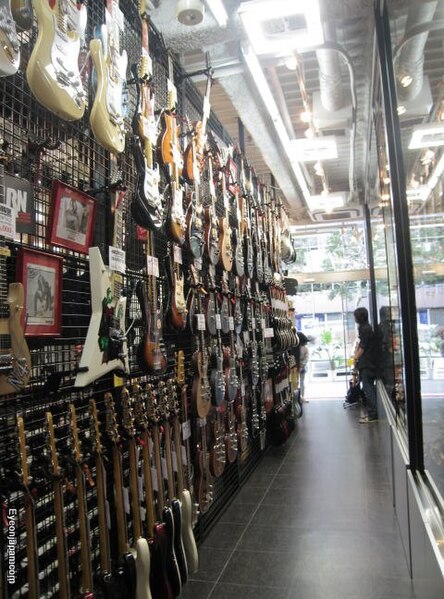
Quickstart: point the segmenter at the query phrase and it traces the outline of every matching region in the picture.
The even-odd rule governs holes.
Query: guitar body
[[[145,538],[138,538],[135,544],[137,554],[136,563],[136,599],[152,599],[152,596],[150,588],[150,578],[151,560],[148,542]]]
[[[171,508],[174,522],[175,538],[174,548],[182,585],[186,584],[188,577],[188,572],[187,563],[182,536],[183,522],[182,506],[180,501],[174,498],[171,502]]]
[[[230,319],[229,321],[230,311],[229,301],[227,295],[223,295],[221,304],[220,309],[221,325],[221,329],[224,334],[228,334],[230,331]]]
[[[186,243],[194,258],[198,259],[202,257],[203,253],[204,236],[202,219],[203,215],[203,209],[201,204],[196,201],[195,194],[192,194],[185,216],[186,228]]]
[[[146,289],[140,281],[136,288],[136,293],[142,310],[143,318],[145,325],[145,331],[141,342],[138,348],[137,353],[139,364],[141,368],[151,374],[160,374],[166,371],[167,365],[167,359],[162,346],[162,333],[161,335],[162,324],[161,311],[157,308],[152,312],[148,313],[149,308],[146,296]]]
[[[14,20],[19,28],[24,31],[30,29],[32,25],[33,17],[32,4],[31,0],[11,0],[11,5],[12,15]]]
[[[216,323],[216,300],[217,302],[216,296],[214,292],[210,291],[208,294],[206,305],[206,323],[207,329],[211,336],[216,336],[217,332]]]
[[[79,120],[84,115],[87,99],[83,87],[78,64],[78,60],[80,48],[80,40],[86,27],[87,16],[85,4],[76,4],[70,0],[42,0],[33,4],[38,24],[38,37],[30,57],[26,72],[26,77],[32,92],[39,102],[49,110],[64,119],[70,121]]]
[[[0,76],[7,76],[12,75],[17,72],[20,62],[20,44],[17,35],[15,22],[11,10],[11,0],[0,0]]]
[[[245,273],[248,278],[252,278],[254,275],[254,252],[251,238],[247,232],[245,236],[245,254],[244,252],[245,259],[245,263],[244,265],[245,269]]]
[[[151,586],[153,599],[175,599],[168,576],[167,565],[167,560],[168,544],[167,533],[164,523],[155,525],[154,534],[154,540],[152,546],[152,562],[153,566],[151,569]]]
[[[167,539],[166,546],[166,564],[168,577],[174,597],[178,597],[181,593],[182,588],[181,577],[175,553],[175,536],[176,532],[175,530],[173,513],[169,507],[164,507],[162,515],[164,525]]]
[[[211,473],[215,478],[219,478],[224,472],[226,462],[224,436],[224,432],[221,428],[221,425],[219,415],[218,413],[212,425],[213,439],[213,444],[210,450],[210,460],[209,464]]]
[[[237,435],[235,430],[235,426],[232,409],[232,403],[227,412],[227,430],[225,436],[225,440],[226,458],[229,464],[233,463],[237,457]]]
[[[119,588],[120,596],[126,599],[134,599],[136,596],[137,579],[136,564],[136,560],[131,552],[127,552],[123,556],[121,561],[117,568],[116,575],[116,582]]]
[[[205,374],[202,367],[202,356],[199,350],[197,358],[196,372],[193,378],[192,391],[192,400],[199,418],[205,418],[209,412],[211,404],[205,397],[204,388],[204,378]]]
[[[176,151],[176,147],[174,141],[178,133],[175,116],[171,113],[167,111],[163,111],[161,116],[160,125],[160,132],[158,144],[158,148],[159,160],[163,166],[174,164],[176,160],[181,163],[178,166],[181,171],[183,164],[183,160],[179,153]]]
[[[225,400],[226,388],[226,381],[223,366],[223,355],[216,355],[216,367],[211,370],[210,380],[212,385],[214,402],[216,406],[224,405],[223,404]]]
[[[188,572],[188,574],[192,574],[196,572],[198,568],[198,552],[192,526],[193,516],[193,508],[191,494],[186,488],[182,492],[180,497],[182,510],[182,538]]]
[[[198,486],[198,500],[200,512],[205,513],[210,507],[212,499],[211,481],[207,466],[209,459],[209,455],[206,449],[198,448],[197,452],[198,454],[199,475]],[[202,434],[206,434],[204,429],[202,429]]]
[[[0,318],[0,335],[9,335],[11,340],[11,350],[0,350],[0,396],[7,394],[16,392],[25,387],[29,380],[31,372],[31,359],[29,350],[24,335],[22,324],[22,314],[24,303],[24,292],[22,283],[10,283],[8,293],[9,319]]]
[[[174,181],[171,187],[172,193],[168,217],[168,227],[171,238],[180,245],[183,245],[185,240],[185,216],[183,206],[183,190],[180,186],[179,188]]]
[[[236,365],[235,358],[230,355],[225,369],[226,385],[226,391],[229,401],[234,401],[237,396],[239,388],[239,379],[236,370]]]
[[[97,85],[93,104],[90,115],[90,125],[97,142],[109,151],[118,154],[122,153],[125,147],[125,128],[123,116],[123,92],[126,79],[126,73],[128,58],[125,50],[119,55],[114,55],[115,67],[110,66],[109,48],[108,33],[106,26],[101,25],[101,38],[92,39],[90,43],[90,50],[97,78]],[[110,72],[112,67],[114,73]]]
[[[186,303],[184,295],[184,280],[183,273],[178,274],[178,272],[173,265],[171,275],[171,294],[169,316],[171,325],[175,330],[180,331],[185,329],[187,322],[187,312]],[[179,268],[177,264],[177,269]]]
[[[84,387],[100,377],[112,371],[117,370],[128,372],[129,368],[126,340],[124,335],[125,327],[126,297],[121,296],[116,300],[111,297],[111,290],[113,286],[112,277],[112,272],[104,265],[99,248],[93,246],[89,251],[92,315],[75,382],[75,387]]]
[[[235,240],[234,265],[234,269],[237,276],[242,277],[245,273],[244,257],[243,242],[243,237],[235,230]]]
[[[233,266],[233,257],[231,239],[231,232],[229,224],[228,217],[224,216],[219,219],[219,258],[220,264],[224,269],[225,271],[230,272]]]
[[[219,244],[219,234],[218,221],[215,215],[215,210],[213,205],[205,209],[205,231],[204,233],[205,247],[209,260],[212,265],[217,265],[219,262],[220,253]]]

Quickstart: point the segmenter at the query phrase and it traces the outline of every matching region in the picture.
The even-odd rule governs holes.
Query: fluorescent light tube
[[[222,0],[205,0],[208,6],[215,19],[220,27],[223,28],[227,25],[228,20],[228,16]]]

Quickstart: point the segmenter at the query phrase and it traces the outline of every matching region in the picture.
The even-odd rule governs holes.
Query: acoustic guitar
[[[43,0],[33,3],[38,26],[38,35],[29,60],[26,71],[26,77],[31,90],[39,102],[49,110],[64,119],[72,121],[81,119],[85,111],[87,100],[87,96],[84,90],[79,68],[79,57],[81,42],[85,34],[87,23],[87,10],[85,4],[76,2],[72,0]]]

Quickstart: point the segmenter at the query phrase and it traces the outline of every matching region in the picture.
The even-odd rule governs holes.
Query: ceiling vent
[[[315,211],[309,213],[313,221],[318,222],[346,221],[351,220],[355,220],[363,217],[362,209],[358,206],[354,207],[349,207],[346,209],[342,209],[334,210],[331,212],[319,211]]]

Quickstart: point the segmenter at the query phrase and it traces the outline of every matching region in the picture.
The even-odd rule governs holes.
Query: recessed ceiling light
[[[294,56],[290,56],[292,57],[287,58],[285,62],[285,64],[286,68],[292,71],[296,70],[298,63],[297,58]]]
[[[323,44],[324,40],[318,0],[249,0],[240,4],[239,12],[243,25],[256,54],[274,54],[283,52],[286,54],[293,49],[301,50]]]
[[[314,161],[319,163],[319,161],[336,159],[338,155],[337,150],[337,144],[334,136],[327,136],[323,137],[317,137],[310,139],[299,138],[290,142],[292,155],[300,162],[307,162]],[[308,131],[312,131],[310,128]]]
[[[310,211],[321,210],[326,210],[331,211],[337,208],[342,208],[345,204],[346,196],[346,192],[340,192],[328,193],[328,190],[327,193],[322,193],[319,195],[314,195],[310,196],[307,200],[308,207]]]
[[[300,114],[300,118],[303,123],[309,123],[312,117],[312,113],[310,111],[306,110]]]

